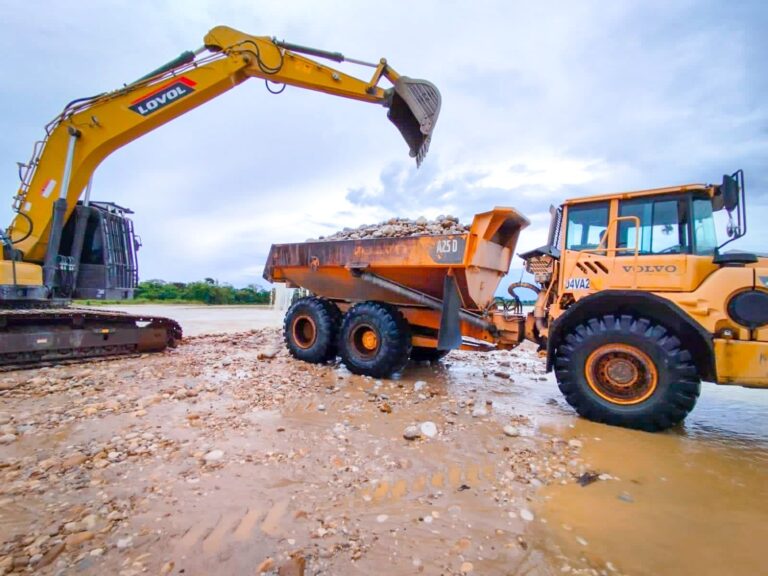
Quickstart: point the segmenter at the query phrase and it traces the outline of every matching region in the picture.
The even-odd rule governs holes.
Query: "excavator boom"
[[[279,93],[288,85],[383,106],[409,146],[410,155],[420,164],[426,154],[440,109],[440,93],[431,83],[398,75],[383,58],[375,65],[347,58],[338,53],[308,48],[261,36],[252,36],[221,25],[208,32],[200,49],[187,52],[141,78],[114,91],[72,101],[46,127],[44,139],[36,144],[31,162],[20,165],[21,184],[13,203],[16,216],[6,231],[0,233],[0,365],[24,365],[161,349],[180,340],[181,328],[170,319],[91,312],[64,307],[71,298],[129,298],[138,280],[135,252],[139,247],[126,209],[107,202],[91,202],[89,192],[93,171],[113,151],[254,77],[266,80],[269,91]],[[373,67],[371,79],[360,79],[320,63],[309,56]],[[392,85],[382,88],[382,78]],[[85,199],[78,203],[85,189]]]
[[[14,202],[18,214],[9,229],[9,235],[16,249],[24,253],[24,261],[43,262],[47,252],[54,201],[58,198],[67,199],[66,221],[95,169],[104,158],[120,147],[225,92],[250,78],[261,78],[274,85],[284,84],[381,105],[390,109],[388,115],[408,144],[411,156],[420,164],[427,151],[440,108],[440,93],[430,82],[400,76],[382,58],[369,81],[356,78],[286,49],[273,39],[248,35],[228,27],[218,26],[205,35],[204,48],[187,53],[122,89],[71,102],[46,128],[46,138],[29,164]],[[386,89],[379,86],[382,77],[391,82],[394,87]],[[313,50],[314,54],[336,54]]]

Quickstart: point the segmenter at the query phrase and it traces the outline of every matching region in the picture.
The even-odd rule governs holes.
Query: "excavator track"
[[[126,314],[121,312],[69,307],[56,308],[0,309],[0,371],[31,368],[84,361],[93,359],[135,355],[141,353],[162,351],[169,347],[175,347],[182,337],[182,328],[176,321],[164,317]]]

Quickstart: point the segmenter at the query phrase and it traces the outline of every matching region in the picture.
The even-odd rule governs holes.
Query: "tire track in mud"
[[[367,502],[375,504],[383,504],[397,501],[408,495],[417,496],[426,493],[430,490],[450,488],[458,490],[465,486],[472,488],[492,483],[496,480],[496,473],[495,466],[490,463],[469,463],[462,465],[457,464],[439,468],[430,473],[418,473],[412,478],[406,478],[388,477],[373,481],[374,486],[361,489],[356,496]]]
[[[178,539],[174,547],[178,553],[184,555],[200,553],[207,557],[215,556],[231,544],[242,545],[261,537],[279,539],[285,535],[284,520],[289,514],[290,500],[286,498],[274,501],[271,506],[246,505],[240,510],[223,512],[212,520],[199,517]],[[387,477],[373,481],[371,486],[359,490],[343,505],[354,511],[361,499],[370,506],[385,506],[409,497],[417,497],[433,490],[461,490],[463,486],[474,488],[492,484],[496,478],[495,466],[487,462],[472,462],[465,464],[455,464],[409,475],[407,470],[401,475]]]
[[[214,556],[220,553],[230,544],[243,544],[256,539],[261,535],[273,538],[281,538],[284,533],[282,522],[286,516],[289,505],[289,499],[278,500],[269,508],[253,506],[236,511],[229,511],[221,514],[212,522],[201,519],[186,530],[176,543],[175,547],[180,554],[187,554],[201,552],[206,556]]]

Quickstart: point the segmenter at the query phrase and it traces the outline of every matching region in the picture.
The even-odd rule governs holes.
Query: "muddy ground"
[[[765,565],[757,544],[766,540],[767,463],[766,429],[759,423],[713,461],[711,447],[696,449],[698,439],[678,432],[656,435],[614,429],[578,420],[558,396],[533,348],[484,355],[454,352],[438,365],[410,365],[397,380],[379,380],[355,376],[338,365],[314,366],[291,359],[276,328],[242,333],[192,337],[180,348],[161,354],[82,365],[1,374],[0,383],[0,574],[313,574],[601,574],[758,573]],[[751,416],[764,420],[768,407],[758,403]]]

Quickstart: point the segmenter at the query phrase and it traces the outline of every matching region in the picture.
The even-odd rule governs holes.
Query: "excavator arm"
[[[252,36],[220,25],[205,35],[204,47],[194,52],[188,52],[135,82],[115,91],[73,101],[46,128],[46,138],[38,144],[31,163],[21,166],[22,184],[13,202],[17,215],[6,233],[17,256],[24,262],[48,262],[57,251],[55,230],[66,222],[96,168],[104,158],[120,147],[242,83],[250,78],[263,78],[271,85],[289,85],[380,105],[389,108],[388,116],[401,132],[418,164],[426,154],[440,107],[440,93],[431,83],[400,76],[383,59],[377,64],[367,64],[375,69],[368,81],[345,74],[301,54],[360,64],[367,63],[346,59],[343,55],[289,44],[265,37]],[[383,77],[393,86],[386,89],[379,85]]]

